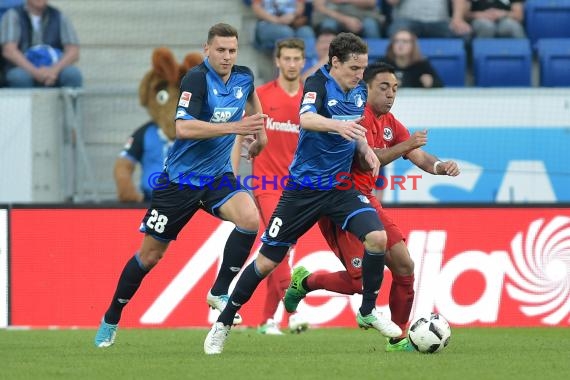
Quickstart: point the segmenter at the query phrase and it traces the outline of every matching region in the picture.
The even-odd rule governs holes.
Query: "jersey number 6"
[[[279,217],[275,217],[269,229],[268,233],[270,237],[274,238],[278,235],[280,228],[281,227],[283,223],[281,219]]]

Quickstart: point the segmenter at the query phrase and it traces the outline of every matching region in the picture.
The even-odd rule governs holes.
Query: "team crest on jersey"
[[[362,260],[358,257],[355,257],[351,259],[351,263],[354,268],[361,268],[362,264]]]
[[[240,99],[242,98],[244,94],[243,93],[242,87],[237,86],[233,88],[233,93],[236,99]]]
[[[389,141],[391,141],[393,138],[393,132],[391,128],[389,127],[384,127],[383,132],[383,136],[384,140]]]
[[[355,105],[359,108],[363,107],[364,103],[364,100],[363,100],[361,95],[360,94],[356,94],[354,100]]]
[[[303,104],[314,104],[316,101],[316,92],[307,92],[304,96],[302,103]]]
[[[358,195],[359,200],[363,203],[367,203],[366,204],[370,203],[370,202],[366,196],[362,195]]]
[[[178,105],[182,107],[188,107],[190,99],[191,99],[192,93],[185,91],[183,91],[180,97]]]

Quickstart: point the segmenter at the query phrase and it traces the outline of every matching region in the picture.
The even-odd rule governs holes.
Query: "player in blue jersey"
[[[357,316],[358,325],[365,328],[375,328],[388,338],[401,335],[401,329],[390,320],[375,312],[375,304],[383,277],[385,252],[387,237],[375,209],[369,204],[368,199],[354,188],[342,189],[337,186],[345,181],[356,153],[362,166],[378,174],[379,161],[364,137],[366,129],[359,125],[367,98],[367,86],[362,80],[364,70],[368,63],[367,45],[353,33],[341,33],[331,42],[329,50],[329,62],[306,81],[300,108],[300,122],[301,128],[298,146],[290,169],[290,179],[269,222],[262,239],[263,244],[255,261],[245,268],[236,285],[225,308],[209,332],[204,343],[205,354],[220,354],[230,331],[234,316],[242,305],[248,301],[258,285],[283,259],[292,245],[324,215],[361,239],[365,248],[362,266],[363,288],[363,300]]]
[[[95,338],[95,346],[108,347],[114,343],[117,328],[123,308],[135,294],[145,276],[161,259],[170,243],[197,211],[201,209],[219,218],[233,222],[236,226],[226,241],[221,268],[213,286],[207,296],[207,303],[222,312],[228,300],[229,285],[246,261],[256,236],[259,224],[258,211],[251,196],[238,185],[231,166],[230,155],[236,135],[254,135],[257,139],[249,146],[249,155],[253,157],[259,154],[267,142],[264,130],[264,120],[266,116],[261,113],[261,106],[254,88],[253,73],[246,67],[235,65],[238,51],[238,34],[235,28],[226,24],[216,24],[210,28],[205,46],[205,61],[188,72],[182,80],[180,87],[180,96],[176,113],[176,139],[167,158],[162,178],[156,185],[151,202],[140,228],[145,234],[140,250],[128,261],[122,272],[112,301],[103,318]],[[232,323],[238,323],[242,320],[237,314]]]

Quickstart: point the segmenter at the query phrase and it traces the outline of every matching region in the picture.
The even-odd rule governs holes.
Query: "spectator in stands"
[[[276,42],[281,39],[296,37],[301,39],[314,38],[314,32],[305,13],[305,0],[252,0],[252,9],[258,20],[256,25],[255,34],[255,45],[262,50],[272,53]]]
[[[316,72],[320,67],[328,63],[329,57],[328,59],[329,48],[331,41],[336,37],[337,33],[330,29],[321,29],[315,42],[315,48],[317,56],[312,61],[307,63],[308,68],[304,71],[301,78],[303,82],[310,76]]]
[[[468,38],[471,32],[471,26],[466,22],[465,18],[468,5],[465,0],[451,0],[451,5],[449,0],[386,0],[386,2],[392,6],[392,21],[388,29],[388,35],[391,37],[401,29],[406,29],[412,31],[418,38],[451,38],[455,37]]]
[[[24,1],[25,0],[0,0],[0,18],[1,20],[3,14],[9,9],[20,5],[23,5]],[[4,71],[3,73],[4,63],[4,59],[1,53],[0,55],[0,87],[3,87],[5,84]],[[0,32],[1,34],[1,29]]]
[[[0,41],[2,45],[2,54],[5,60],[5,66],[6,82],[9,87],[32,87],[36,86],[55,87],[80,87],[82,83],[82,76],[77,67],[71,65],[79,60],[79,42],[74,27],[68,18],[56,8],[48,5],[48,0],[27,0],[25,4],[7,11],[2,18],[0,28]]]
[[[402,29],[392,36],[389,46],[388,44],[386,55],[384,61],[392,65],[396,68],[395,72],[399,82],[399,87],[431,88],[438,87],[443,87],[443,83],[435,70],[428,60],[422,56],[415,34],[408,30]]]
[[[381,38],[381,25],[384,19],[378,9],[376,0],[313,0],[313,6],[312,21],[313,25],[317,30],[324,29],[330,29],[336,32],[351,32],[359,35],[365,38]]]
[[[525,32],[522,24],[524,16],[524,9],[523,0],[470,0],[470,5],[469,18],[474,31],[474,36],[480,38],[492,38],[496,37],[517,38],[526,38]]]

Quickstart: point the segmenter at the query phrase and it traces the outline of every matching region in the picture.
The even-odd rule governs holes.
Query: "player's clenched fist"
[[[360,118],[354,120],[348,121],[343,121],[339,120],[338,122],[336,131],[344,138],[349,141],[352,141],[366,135],[366,128],[359,124],[358,123],[364,118],[360,117]]]
[[[409,144],[409,149],[411,150],[422,147],[423,146],[427,144],[427,130],[423,130],[421,131],[417,131],[413,133],[407,141],[408,146]]]
[[[267,117],[267,114],[257,113],[256,114],[244,117],[240,122],[236,123],[235,133],[241,135],[250,135],[255,134],[262,131],[264,127],[264,121]]]
[[[437,174],[441,174],[451,176],[456,176],[460,174],[460,169],[458,165],[455,161],[444,161],[439,164],[437,168]]]

